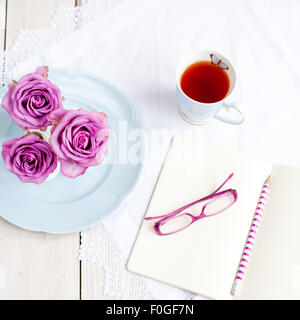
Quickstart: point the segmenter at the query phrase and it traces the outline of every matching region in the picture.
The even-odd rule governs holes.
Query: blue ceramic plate
[[[0,216],[17,226],[34,231],[41,231],[51,233],[66,233],[78,231],[97,222],[118,207],[124,198],[132,189],[136,183],[142,168],[141,162],[134,164],[128,162],[124,157],[134,142],[127,141],[120,131],[120,125],[127,128],[128,133],[131,129],[141,128],[139,118],[126,98],[115,88],[106,82],[90,74],[66,71],[57,69],[49,73],[49,79],[60,87],[62,94],[65,98],[64,105],[66,109],[76,109],[80,108],[101,111],[107,114],[112,135],[110,141],[108,154],[104,162],[98,166],[89,168],[86,174],[75,179],[66,178],[60,172],[53,180],[37,185],[30,183],[21,183],[17,177],[6,170],[2,157],[0,157],[0,193],[1,197]],[[1,146],[3,141],[22,136],[25,132],[12,121],[6,111],[1,108],[0,115],[0,140]]]

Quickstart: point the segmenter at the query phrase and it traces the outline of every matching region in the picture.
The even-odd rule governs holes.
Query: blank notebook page
[[[300,170],[296,168],[281,166],[274,166],[272,170],[270,184],[270,193],[263,216],[263,220],[261,224],[244,280],[241,289],[241,294],[238,298],[245,299],[300,299],[300,257],[299,253],[300,239],[300,217],[299,196]]]
[[[130,271],[149,277],[204,296],[219,299],[232,299],[230,293],[239,262],[263,183],[266,177],[270,174],[272,164],[220,146],[209,145],[204,142],[191,140],[182,144],[181,137],[177,137],[173,140],[147,211],[146,216],[157,216],[168,213],[182,206],[205,196],[212,192],[223,183],[230,173],[234,171],[234,177],[224,186],[222,190],[229,188],[236,189],[238,193],[238,200],[234,205],[224,212],[213,217],[202,219],[181,232],[167,236],[158,236],[153,229],[154,221],[147,221],[143,222],[127,266]]]

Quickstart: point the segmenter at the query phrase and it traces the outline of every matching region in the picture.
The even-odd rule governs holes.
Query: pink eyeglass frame
[[[233,177],[234,173],[231,173],[225,181],[213,192],[207,196],[184,206],[170,213],[164,215],[153,217],[146,217],[145,219],[146,221],[159,219],[161,219],[154,224],[154,229],[157,234],[161,236],[170,235],[181,231],[185,229],[195,222],[203,218],[207,218],[218,214],[226,210],[230,207],[237,201],[238,196],[236,190],[232,189],[228,189],[221,192],[217,192]],[[187,225],[182,228],[172,232],[166,233],[162,233],[160,229],[161,226],[168,222],[172,219],[181,216],[185,215],[191,217],[191,222]],[[217,198],[224,196],[228,194],[233,194],[233,202],[226,207],[221,210],[209,215],[205,215],[205,208],[213,201]],[[179,214],[183,211],[196,204],[211,199],[213,200],[205,204],[202,208],[200,215],[196,216],[189,213],[185,213]]]

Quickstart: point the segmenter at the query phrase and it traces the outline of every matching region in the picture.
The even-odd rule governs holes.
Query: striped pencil
[[[236,274],[234,283],[233,285],[231,295],[237,295],[238,291],[239,291],[240,285],[244,277],[249,260],[255,241],[256,236],[260,225],[263,213],[264,207],[266,203],[269,194],[270,188],[269,183],[270,175],[266,180],[263,186],[255,213],[245,246],[243,252],[240,262],[238,270]]]

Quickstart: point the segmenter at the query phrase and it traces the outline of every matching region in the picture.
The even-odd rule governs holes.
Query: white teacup
[[[182,59],[177,66],[176,79],[177,86],[176,91],[179,104],[179,110],[182,117],[188,122],[195,125],[199,125],[206,124],[208,120],[214,118],[230,124],[236,125],[244,123],[245,117],[240,108],[224,102],[224,100],[228,98],[235,86],[236,76],[234,69],[229,60],[220,54],[212,51],[196,51],[189,54]],[[181,77],[186,69],[193,64],[200,61],[209,61],[212,63],[216,64],[226,72],[229,78],[230,84],[227,95],[221,100],[213,103],[203,103],[192,99],[184,93],[181,87]]]

